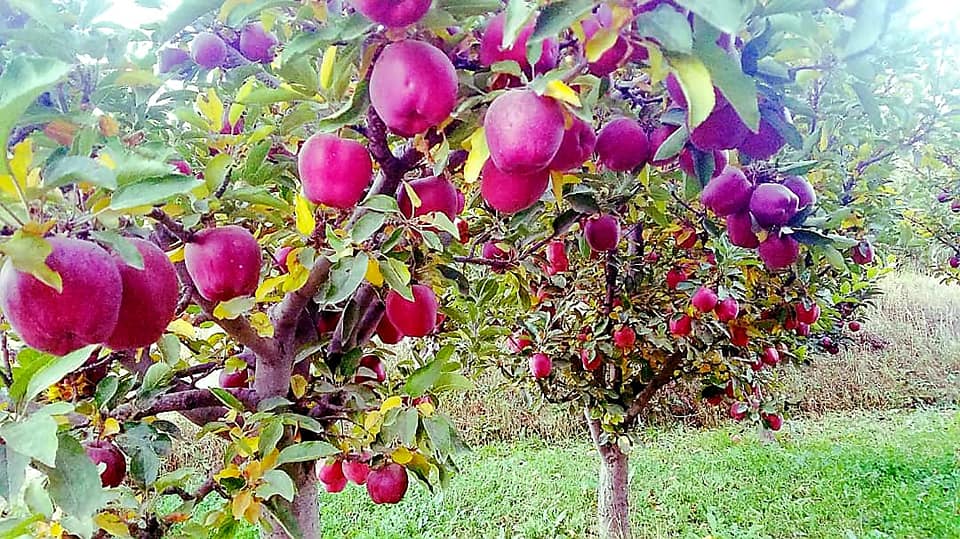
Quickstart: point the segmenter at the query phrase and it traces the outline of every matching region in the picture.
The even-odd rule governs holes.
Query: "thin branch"
[[[123,405],[117,408],[113,414],[117,419],[128,420],[151,416],[167,412],[177,412],[214,407],[223,406],[222,402],[208,389],[193,389],[172,393],[168,393],[160,396],[149,405],[144,408],[139,408],[132,404]],[[255,410],[259,400],[255,391],[251,389],[224,389],[240,401],[250,410]]]
[[[681,365],[684,358],[683,354],[675,354],[670,356],[659,372],[647,384],[628,409],[624,421],[625,424],[631,424],[646,408],[656,393],[675,378],[675,372]]]
[[[2,376],[3,381],[8,388],[12,383],[13,377],[10,356],[10,352],[7,334],[5,331],[0,334],[0,351],[2,362],[2,371],[0,371],[0,376]]]

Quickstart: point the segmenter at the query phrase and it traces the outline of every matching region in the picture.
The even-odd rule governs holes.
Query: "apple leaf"
[[[161,203],[175,196],[187,193],[193,189],[204,184],[194,177],[178,174],[171,174],[163,176],[151,177],[132,182],[124,185],[114,192],[109,208],[116,210],[128,209],[139,206]]]
[[[341,453],[340,449],[330,443],[322,441],[307,441],[297,444],[291,445],[284,448],[280,453],[276,464],[279,466],[290,463],[314,461]]]
[[[275,469],[264,472],[261,479],[263,482],[255,491],[257,496],[262,499],[267,500],[275,496],[279,496],[288,501],[292,501],[295,494],[295,487],[293,481],[287,473],[282,470]]]
[[[669,5],[660,5],[657,9],[640,15],[637,20],[638,33],[643,36],[651,38],[660,43],[665,50],[677,53],[690,54],[693,48],[693,35],[687,18]]]
[[[83,365],[95,347],[87,346],[63,356],[55,356],[31,350],[23,350],[18,356],[19,367],[14,370],[14,381],[10,388],[10,396],[18,402],[29,402],[50,386],[58,382],[66,375]]]
[[[92,516],[109,501],[109,497],[102,487],[97,467],[87,456],[83,446],[65,431],[59,435],[58,446],[54,467],[42,466],[48,478],[48,491],[54,503],[72,519],[64,519],[64,524],[72,531],[78,534],[92,526]]]
[[[743,26],[756,5],[756,0],[676,0],[677,4],[689,10],[723,32],[732,34],[738,32]]]
[[[355,256],[341,259],[332,267],[323,298],[324,302],[331,304],[339,303],[351,296],[363,280],[366,273],[369,259],[365,253],[359,253]]]
[[[51,188],[78,182],[88,183],[111,190],[117,188],[117,178],[114,172],[96,160],[87,157],[77,156],[66,156],[52,163],[43,174],[43,186]]]
[[[677,130],[672,133],[660,146],[657,150],[652,160],[657,161],[667,160],[679,154],[683,149],[686,143],[689,138],[689,134],[685,126],[680,126]]]
[[[384,262],[380,264],[381,272],[385,280],[391,289],[395,290],[403,297],[409,301],[413,301],[413,296],[410,284],[411,275],[408,267],[401,261],[389,257],[385,257]]]
[[[23,421],[7,423],[0,427],[0,436],[10,448],[21,454],[34,459],[48,466],[55,466],[58,443],[58,423],[51,416],[67,414],[73,410],[73,406],[65,401],[47,405],[32,413]]]
[[[511,48],[516,41],[521,31],[526,25],[535,12],[536,5],[531,3],[527,0],[509,0],[505,12],[505,18],[503,32],[500,47],[503,50]]]
[[[144,270],[144,261],[142,255],[135,245],[126,238],[115,232],[111,231],[95,231],[91,234],[97,241],[108,245],[117,253],[126,264],[138,270]]]
[[[562,0],[548,4],[542,9],[538,17],[535,29],[528,41],[528,46],[533,43],[539,42],[558,35],[591,10],[594,4],[593,0]]]
[[[755,134],[759,130],[760,117],[757,86],[754,79],[743,73],[739,61],[716,45],[717,33],[699,24],[695,38],[695,52],[709,72],[712,82],[730,103],[743,121]]]
[[[52,246],[44,239],[38,236],[24,233],[22,229],[17,231],[10,239],[0,245],[0,252],[7,256],[9,263],[18,271],[29,274],[45,284],[55,289],[58,293],[62,291],[62,280],[60,275],[52,270],[46,263],[46,259],[52,251]]]
[[[710,71],[701,59],[693,55],[668,55],[668,61],[673,68],[688,104],[688,124],[690,129],[694,129],[705,121],[712,111],[716,103],[716,98]]]

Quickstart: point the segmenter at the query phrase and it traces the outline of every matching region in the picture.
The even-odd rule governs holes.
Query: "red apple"
[[[337,458],[328,461],[317,469],[317,478],[323,484],[326,491],[330,493],[337,493],[343,491],[346,485],[347,480],[343,473],[341,460]]]
[[[799,199],[792,191],[780,184],[764,183],[755,188],[749,202],[749,209],[751,213],[761,227],[770,227],[786,225],[798,211]]]
[[[515,354],[519,354],[528,348],[532,346],[533,343],[529,336],[519,333],[509,336],[506,342],[506,347],[509,352]]]
[[[773,366],[777,365],[780,361],[780,355],[777,349],[773,347],[766,347],[762,352],[761,359],[763,363],[768,365]]]
[[[581,349],[579,354],[584,370],[589,371],[594,371],[600,367],[603,358],[599,351],[595,350]]]
[[[733,402],[729,410],[729,414],[731,418],[738,421],[742,420],[746,417],[748,408],[745,403],[737,402]]]
[[[584,232],[587,242],[593,251],[600,252],[612,251],[616,249],[620,239],[620,226],[617,218],[609,214],[602,214],[588,220],[584,228]]]
[[[239,370],[231,370],[229,371],[225,369],[221,370],[218,379],[219,387],[224,388],[242,388],[247,386],[248,378],[248,369],[246,368]]]
[[[703,313],[711,312],[717,305],[719,301],[717,294],[712,289],[705,287],[701,287],[692,295],[691,303],[696,309]]]
[[[191,56],[195,63],[207,69],[212,69],[222,66],[226,60],[228,51],[226,43],[216,34],[209,32],[201,32],[196,35],[191,43]]]
[[[372,21],[391,28],[402,28],[417,22],[427,13],[433,0],[350,0],[350,4],[358,11]]]
[[[614,332],[613,337],[614,345],[618,348],[624,350],[629,350],[633,348],[636,342],[636,335],[633,329],[628,326],[624,326]]]
[[[773,431],[778,431],[781,429],[783,421],[782,417],[776,414],[763,414],[763,419],[768,428]]]
[[[388,316],[384,315],[379,322],[377,329],[377,335],[384,344],[392,345],[397,344],[402,341],[405,335],[389,321]]]
[[[863,240],[851,249],[851,258],[856,264],[863,265],[872,263],[874,256],[873,248],[870,242],[866,240]]]
[[[753,249],[758,247],[760,243],[756,234],[753,230],[753,224],[751,214],[747,211],[733,214],[726,216],[726,227],[728,236],[732,244],[741,247]]]
[[[614,171],[629,171],[641,167],[646,164],[651,155],[650,141],[642,126],[635,120],[627,118],[618,118],[606,124],[598,134],[595,149],[600,163],[607,168]]]
[[[799,243],[789,235],[771,234],[759,245],[759,256],[769,270],[778,270],[786,268],[792,265],[799,257]]]
[[[373,177],[372,161],[366,148],[358,142],[320,133],[312,136],[303,143],[298,155],[298,170],[305,197],[315,204],[322,204],[333,208],[344,209],[352,208],[361,200]]]
[[[527,58],[527,42],[535,28],[536,20],[532,20],[524,27],[520,31],[512,45],[506,48],[502,47],[502,42],[506,19],[506,13],[501,13],[491,19],[483,33],[480,44],[479,59],[482,65],[487,66],[503,61],[516,61],[525,72],[530,73],[530,64]],[[536,72],[542,73],[556,67],[559,55],[559,42],[552,37],[544,40],[539,58],[535,63]]]
[[[377,356],[372,354],[363,356],[359,364],[358,370],[354,380],[355,383],[360,384],[372,381],[379,383],[383,383],[386,378],[386,372],[385,367],[381,359]],[[373,372],[373,376],[360,372],[359,368],[364,368]]]
[[[788,176],[781,184],[795,194],[798,198],[798,207],[802,209],[815,206],[817,201],[817,195],[810,183],[804,178],[797,176]]]
[[[111,336],[103,342],[114,350],[133,349],[147,347],[158,340],[174,317],[179,295],[179,284],[174,266],[164,252],[155,245],[145,240],[133,238],[129,240],[136,248],[143,258],[144,268],[140,270],[126,264],[119,255],[114,254],[113,258],[121,277],[123,285],[118,321]]]
[[[403,499],[408,487],[408,478],[406,470],[403,466],[395,463],[390,463],[380,468],[370,470],[367,479],[366,487],[371,500],[376,504],[394,504]]]
[[[358,485],[364,485],[366,482],[370,472],[370,468],[368,464],[358,459],[356,460],[347,460],[342,462],[342,470],[344,477]]]
[[[748,347],[750,339],[746,328],[735,326],[730,328],[731,337],[730,340],[732,345],[739,347]]]
[[[105,250],[92,242],[60,237],[46,238],[52,249],[45,263],[62,278],[62,291],[58,292],[30,275],[16,270],[8,258],[0,272],[0,307],[13,328],[26,344],[38,350],[56,355],[64,355],[88,345],[103,342],[112,335],[117,325],[122,301],[123,282],[115,262]]]
[[[271,63],[275,56],[275,49],[278,43],[277,39],[275,35],[265,30],[261,23],[256,22],[247,25],[241,30],[239,41],[239,50],[244,57],[252,61],[267,64]]]
[[[802,301],[795,305],[796,321],[806,324],[811,325],[817,322],[821,314],[821,310],[818,304],[814,302],[807,303]]]
[[[719,91],[715,91],[716,98],[716,105],[707,119],[691,131],[690,140],[696,147],[704,151],[732,149],[740,145],[750,132],[749,128],[744,124],[739,115],[733,107],[722,95]]]
[[[861,324],[859,322],[855,321],[851,321],[848,326],[850,331],[856,333],[854,332],[859,332],[861,328]]]
[[[591,125],[579,118],[573,117],[571,128],[565,130],[560,147],[548,167],[551,170],[564,172],[578,168],[589,159],[595,148],[597,137]]]
[[[415,217],[429,214],[435,212],[443,213],[453,222],[458,212],[458,200],[456,188],[447,178],[436,176],[417,179],[409,182],[407,186],[401,185],[397,191],[397,198],[399,207],[402,213],[408,217]],[[420,206],[414,208],[407,189],[412,189],[420,200]]]
[[[810,325],[803,323],[797,323],[796,331],[797,335],[805,337],[809,336],[811,332]]]
[[[566,248],[564,242],[559,240],[554,240],[547,245],[546,256],[551,274],[562,273],[568,271],[569,267],[569,260],[567,256]]]
[[[680,283],[685,282],[688,278],[687,274],[682,269],[674,268],[669,270],[666,276],[666,282],[669,290],[676,290]]]
[[[510,174],[529,174],[546,169],[557,153],[564,137],[564,119],[559,104],[551,98],[538,95],[531,90],[520,89],[508,91],[497,97],[488,108],[484,120],[485,133],[490,153],[490,157],[497,169]]]
[[[734,298],[730,297],[723,300],[718,303],[715,309],[715,313],[721,322],[728,322],[737,318],[739,311],[739,302]]]
[[[101,483],[104,488],[111,488],[119,486],[125,478],[127,469],[125,457],[121,451],[111,442],[104,440],[100,440],[87,443],[84,446],[85,452],[90,460],[99,467],[100,463],[106,466],[100,474]]]
[[[206,229],[198,233],[186,244],[184,252],[186,269],[202,297],[214,303],[226,301],[239,297],[253,295],[258,285],[261,266],[261,253],[259,245],[253,235],[247,229],[234,225]]]
[[[676,337],[681,337],[690,335],[692,328],[692,319],[686,315],[682,315],[679,317],[670,319],[669,324],[669,330],[672,335]]]
[[[700,199],[703,205],[719,216],[726,216],[744,211],[749,206],[753,192],[753,186],[740,169],[733,166],[727,166],[720,174],[710,180],[702,192]]]
[[[550,180],[549,171],[545,169],[528,174],[508,173],[499,169],[491,159],[484,166],[481,173],[481,195],[485,202],[495,210],[507,214],[513,214],[527,209],[536,204],[547,189]]]
[[[413,298],[410,302],[393,289],[389,292],[386,299],[386,315],[390,323],[406,336],[417,337],[422,337],[431,333],[435,326],[438,307],[436,295],[430,287],[418,284],[411,287]]]
[[[542,379],[548,377],[551,373],[553,364],[550,357],[543,353],[537,353],[532,355],[529,361],[529,367],[532,376],[537,379]]]

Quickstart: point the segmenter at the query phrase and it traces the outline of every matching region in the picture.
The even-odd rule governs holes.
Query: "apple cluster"
[[[404,467],[396,463],[391,462],[372,469],[365,456],[353,456],[347,459],[337,458],[330,459],[324,463],[317,463],[316,476],[327,492],[336,493],[343,491],[349,481],[359,486],[365,485],[370,499],[377,504],[396,504],[402,500],[408,488],[408,474]]]

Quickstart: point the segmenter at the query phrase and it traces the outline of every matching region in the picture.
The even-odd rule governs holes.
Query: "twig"
[[[647,406],[655,394],[662,388],[674,379],[675,371],[681,366],[684,356],[678,353],[670,356],[659,372],[647,384],[627,410],[625,417],[624,424],[631,424]]]
[[[0,354],[2,354],[2,370],[0,373],[5,384],[8,388],[12,383],[12,379],[13,379],[8,338],[6,332],[2,332],[0,335]]]

